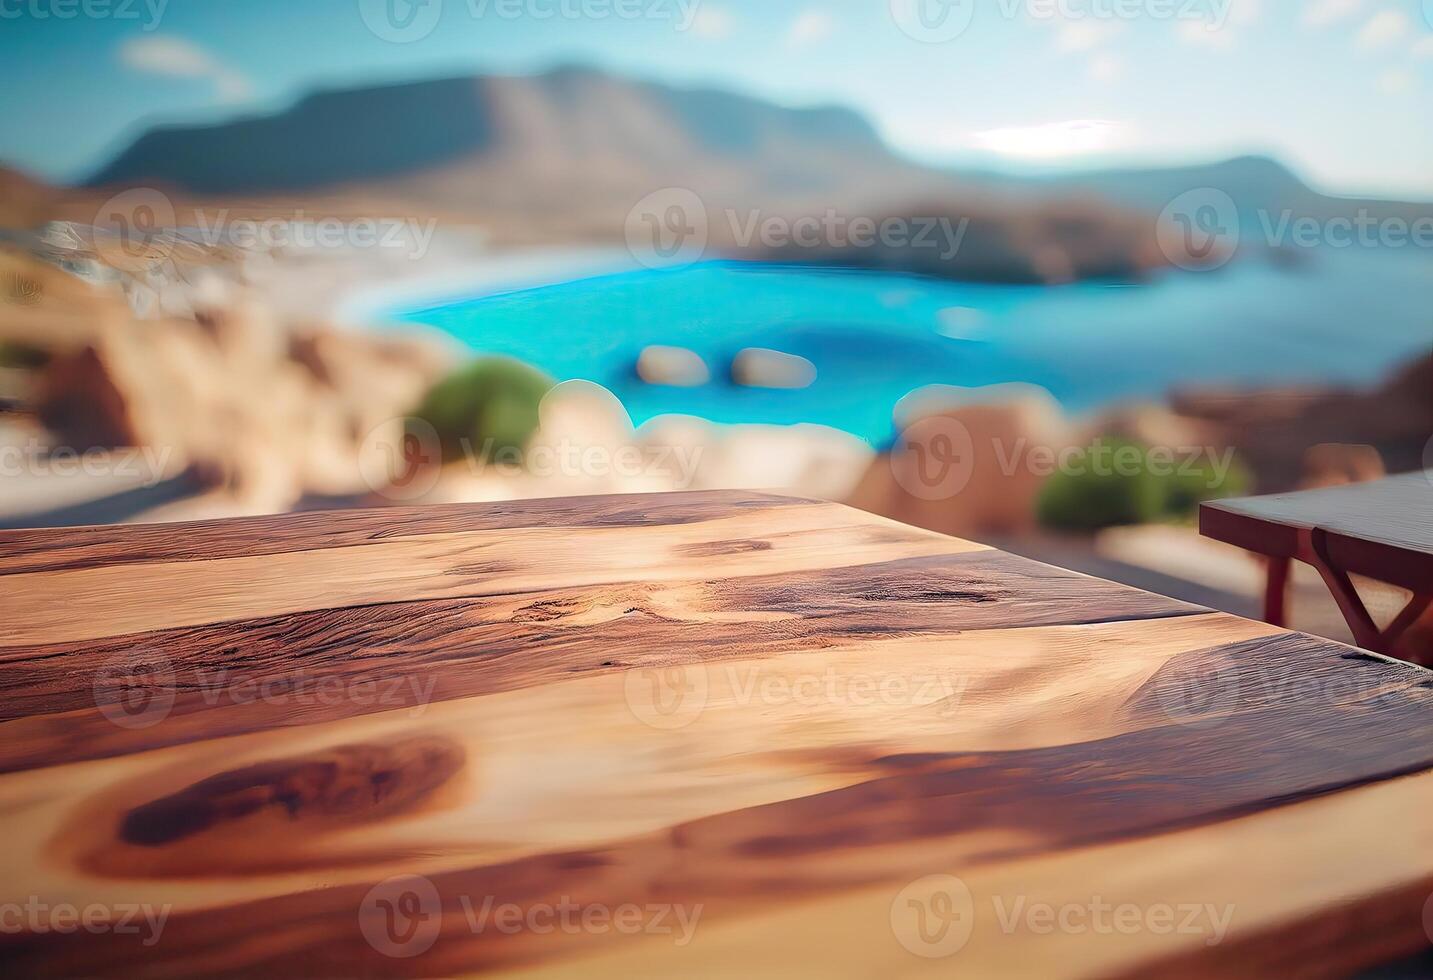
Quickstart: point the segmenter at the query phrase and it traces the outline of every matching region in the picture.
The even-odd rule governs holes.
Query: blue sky
[[[0,55],[6,90],[0,138],[0,160],[57,181],[84,176],[151,122],[208,120],[277,109],[313,88],[473,71],[527,72],[574,61],[681,84],[715,84],[791,104],[842,103],[864,111],[896,148],[929,161],[1025,168],[1085,167],[1115,162],[1181,162],[1251,152],[1276,155],[1325,191],[1433,197],[1433,0],[418,0],[199,0],[0,0]]]

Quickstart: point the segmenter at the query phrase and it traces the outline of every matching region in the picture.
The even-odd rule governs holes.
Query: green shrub
[[[483,357],[463,367],[433,387],[415,414],[432,425],[439,435],[445,460],[459,459],[468,451],[488,460],[498,453],[520,453],[537,427],[539,403],[556,382],[537,369],[514,359],[503,357]]]
[[[1212,460],[1207,455],[1192,460],[1184,454],[1162,453],[1159,464],[1151,473],[1149,449],[1139,443],[1108,436],[1099,438],[1065,462],[1043,485],[1037,501],[1037,519],[1048,528],[1071,531],[1091,531],[1111,526],[1189,519],[1202,501],[1242,493],[1249,483],[1247,471],[1236,463],[1220,478]]]
[[[1164,487],[1142,465],[1133,473],[1124,472],[1123,467],[1110,467],[1101,460],[1117,460],[1133,451],[1142,454],[1143,448],[1134,443],[1101,437],[1076,455],[1045,481],[1037,501],[1037,518],[1043,525],[1060,530],[1087,531],[1114,525],[1144,523],[1160,519],[1164,503]]]

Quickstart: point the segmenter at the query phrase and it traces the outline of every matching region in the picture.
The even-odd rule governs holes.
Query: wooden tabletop
[[[1333,975],[1427,947],[1433,856],[1433,673],[1344,647],[1050,567],[827,503],[740,493],[697,493],[317,514],[183,525],[4,532],[0,547],[0,958],[12,976],[454,976],[498,970],[528,976],[788,976]]]
[[[1316,530],[1323,534],[1340,565],[1354,572],[1370,575],[1416,591],[1426,590],[1433,582],[1433,470],[1402,474],[1380,480],[1286,493],[1213,501],[1201,505],[1201,532],[1207,535],[1256,552],[1277,557],[1297,557],[1307,548],[1306,535]]]

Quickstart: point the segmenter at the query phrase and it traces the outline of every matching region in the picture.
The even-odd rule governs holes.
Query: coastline
[[[351,290],[328,310],[328,316],[342,326],[353,328],[385,328],[394,322],[386,316],[406,307],[415,309],[432,307],[642,268],[625,248],[582,246],[533,246],[525,249],[479,250],[393,280]]]

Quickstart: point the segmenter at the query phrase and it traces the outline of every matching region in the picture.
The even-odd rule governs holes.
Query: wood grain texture
[[[729,515],[753,508],[765,511],[783,507],[808,505],[814,501],[763,494],[697,492],[681,494],[636,494],[605,497],[598,509],[580,497],[497,502],[483,505],[446,505],[303,513],[235,520],[217,520],[142,526],[103,526],[54,529],[0,531],[0,574],[248,556],[361,545],[397,538],[465,531],[535,527],[594,528],[689,523],[710,518],[716,509]]]
[[[0,537],[0,828],[0,909],[64,902],[102,914],[141,905],[166,912],[161,930],[58,930],[1,914],[0,959],[23,976],[449,976],[491,973],[616,976],[1215,975],[1335,975],[1427,945],[1421,911],[1433,885],[1433,673],[1373,655],[1068,572],[828,504],[748,494],[694,494],[265,519],[179,528],[89,529]],[[1135,928],[1099,928],[1089,915],[1102,902],[1139,921]]]
[[[216,558],[204,561],[201,576],[192,560],[15,573],[4,577],[6,589],[0,596],[0,645],[98,637],[246,618],[253,616],[423,599],[528,593],[560,586],[601,586],[643,579],[660,581],[689,579],[696,565],[712,576],[790,572],[878,560],[982,550],[982,545],[849,518],[851,511],[836,504],[781,508],[779,525],[768,511],[753,511],[677,525],[645,523],[595,527],[518,527],[497,534],[481,531],[406,534],[335,547]]]

